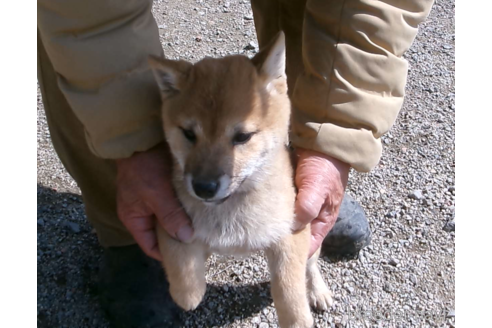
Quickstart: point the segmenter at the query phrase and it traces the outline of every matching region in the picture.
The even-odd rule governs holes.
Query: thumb
[[[294,229],[298,230],[302,228],[313,220],[318,217],[321,209],[324,204],[328,194],[328,189],[329,183],[327,175],[327,167],[325,159],[316,156],[312,156],[312,152],[303,150],[298,150],[299,157],[295,177],[295,182],[298,192],[295,205],[296,217],[296,224]]]
[[[296,221],[294,228],[294,230],[299,230],[303,228],[313,220],[317,217],[324,203],[326,197],[317,186],[309,183],[301,183],[298,193],[295,205]]]

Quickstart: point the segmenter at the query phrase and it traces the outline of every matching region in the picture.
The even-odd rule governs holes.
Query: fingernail
[[[192,240],[194,236],[194,233],[193,229],[188,225],[184,225],[186,226],[181,227],[176,234],[176,237],[181,241],[185,243],[190,243]]]

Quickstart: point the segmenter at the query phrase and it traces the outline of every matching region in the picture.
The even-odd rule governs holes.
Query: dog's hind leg
[[[318,260],[321,248],[319,248],[313,256],[308,260],[307,267],[307,272],[306,276],[307,280],[307,292],[309,301],[311,306],[316,309],[325,311],[329,309],[333,303],[332,295],[330,291],[327,287],[322,277],[318,267],[317,260]]]
[[[308,225],[304,230],[296,233],[287,235],[278,243],[266,251],[270,268],[271,278],[272,294],[277,312],[280,326],[282,328],[309,328],[313,326],[313,319],[308,302],[306,286],[306,269],[310,238],[310,226]]]
[[[195,309],[199,305],[202,300],[206,290],[205,270],[206,254],[207,251],[204,246],[196,242],[189,244],[182,243],[170,237],[162,228],[158,227],[158,236],[159,248],[163,258],[163,266],[167,276],[170,286],[170,293],[174,301],[182,308],[187,311]]]

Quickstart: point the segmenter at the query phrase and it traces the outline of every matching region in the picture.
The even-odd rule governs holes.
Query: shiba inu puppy
[[[265,249],[270,268],[272,293],[281,327],[310,327],[314,324],[309,305],[325,311],[332,305],[332,299],[317,266],[319,251],[309,260],[310,226],[299,232],[293,233],[295,193],[292,164],[287,146],[290,109],[285,73],[285,37],[281,32],[267,47],[251,59],[237,55],[218,59],[206,58],[193,65],[189,62],[154,58],[148,59],[163,97],[162,115],[165,135],[174,160],[174,186],[178,197],[192,221],[195,233],[193,242],[187,245],[172,238],[162,228],[158,228],[159,247],[163,258],[163,265],[170,284],[170,293],[176,303],[185,310],[195,309],[201,301],[206,291],[205,262],[210,254],[244,254]]]

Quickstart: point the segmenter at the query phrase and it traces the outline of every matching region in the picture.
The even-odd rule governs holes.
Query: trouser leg
[[[46,114],[52,142],[56,152],[64,166],[77,183],[81,190],[88,219],[97,232],[98,237],[102,246],[106,247],[130,245],[135,243],[132,237],[118,218],[116,210],[116,192],[115,185],[116,169],[114,161],[101,159],[92,154],[87,145],[83,126],[75,115],[58,86],[57,77],[38,32],[38,80],[41,87],[44,109]]]

